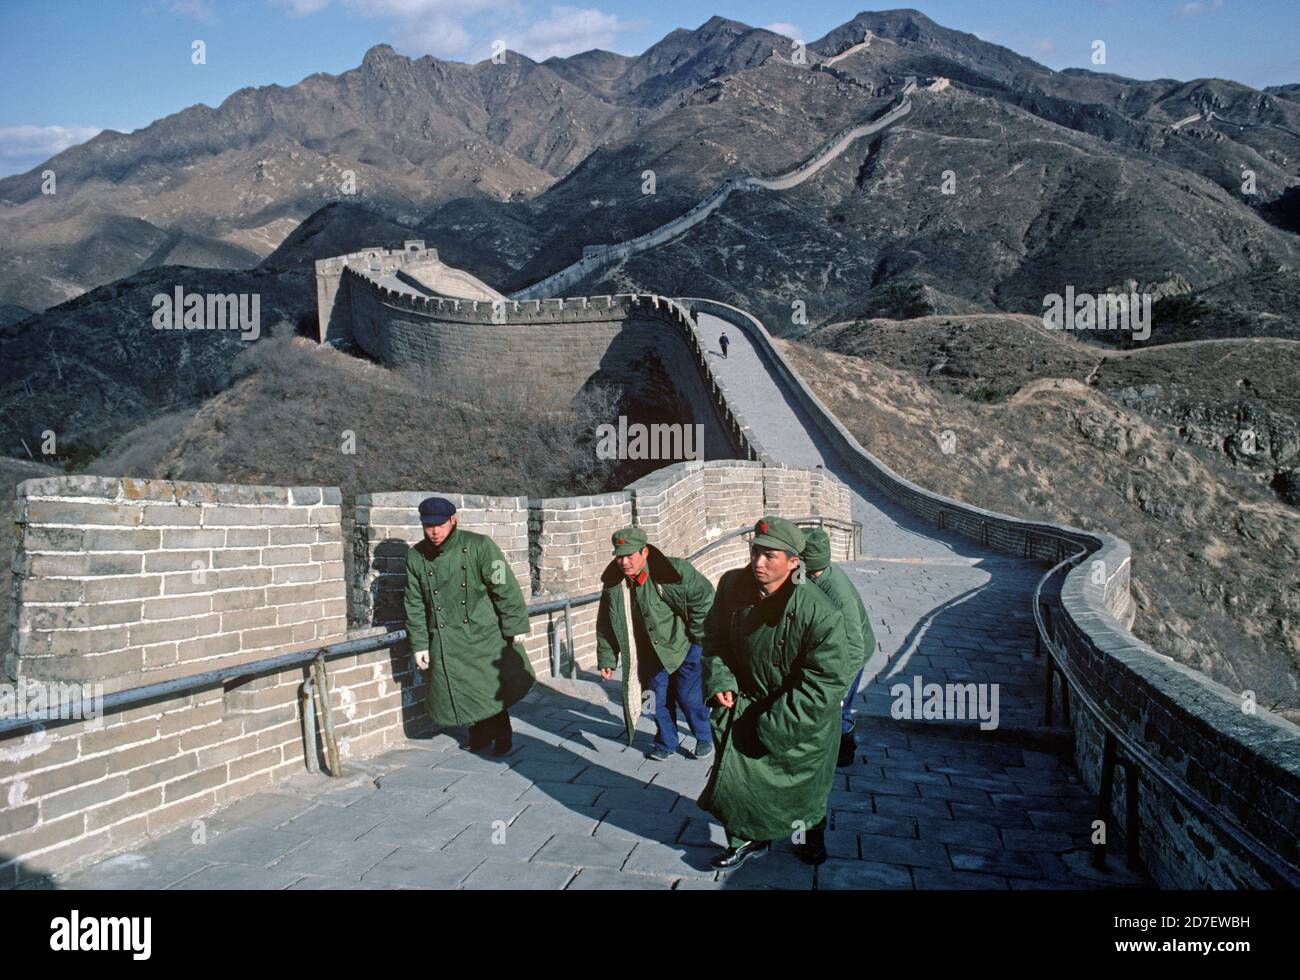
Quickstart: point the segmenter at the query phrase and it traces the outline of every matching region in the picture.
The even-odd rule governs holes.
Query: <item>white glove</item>
[[[413,651],[412,656],[415,665],[418,670],[426,670],[429,666],[429,652],[426,648],[425,650]]]

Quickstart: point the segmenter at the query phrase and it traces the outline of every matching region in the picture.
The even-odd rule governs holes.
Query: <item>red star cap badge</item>
[[[620,545],[626,543],[626,540],[623,538],[617,538],[616,543]]]
[[[760,533],[766,533],[768,530],[768,526],[766,522],[760,520],[758,527]]]

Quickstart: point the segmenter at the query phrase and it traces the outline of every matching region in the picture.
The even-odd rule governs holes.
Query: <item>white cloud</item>
[[[782,35],[795,40],[803,40],[802,30],[798,26],[788,22],[780,22],[764,25],[763,29]]]
[[[1178,16],[1183,17],[1190,17],[1197,16],[1209,10],[1217,10],[1222,8],[1224,0],[1210,0],[1210,2],[1204,2],[1204,0],[1192,0],[1194,1],[1185,3],[1178,9]]]
[[[190,17],[203,21],[213,20],[213,13],[205,0],[168,0],[167,8],[170,12]]]
[[[292,17],[305,17],[319,12],[329,6],[330,0],[271,0],[274,5],[286,10]]]
[[[508,10],[519,6],[510,0],[345,0],[347,6],[366,16],[411,21],[429,17],[460,17],[479,12]]]
[[[411,22],[394,38],[393,45],[400,53],[413,57],[419,57],[428,54],[441,58],[451,58],[463,55],[469,46],[470,34],[456,19],[439,16],[428,16]]]
[[[61,151],[90,139],[102,131],[101,127],[77,126],[47,126],[26,125],[0,129],[0,177],[26,172],[46,161]]]
[[[340,0],[332,7],[358,17],[386,22],[389,41],[400,53],[414,57],[431,54],[437,57],[476,60],[490,56],[493,41],[503,41],[506,47],[536,60],[574,54],[595,48],[612,49],[617,34],[646,26],[643,21],[630,21],[595,8],[560,5],[552,6],[545,15],[537,15],[521,0]],[[335,0],[268,0],[273,5],[295,16],[308,16],[328,8]]]
[[[0,159],[8,160],[37,157],[36,163],[46,159],[72,146],[87,141],[102,131],[102,127],[72,126],[45,126],[25,125],[16,127],[0,128]]]
[[[516,32],[506,32],[502,38],[508,47],[538,61],[554,56],[563,57],[598,48],[608,50],[615,44],[614,38],[619,31],[628,29],[628,25],[616,16],[596,9],[557,6],[551,8],[549,16],[535,21]]]

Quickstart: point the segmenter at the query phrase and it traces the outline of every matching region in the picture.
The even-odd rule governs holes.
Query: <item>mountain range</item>
[[[915,10],[862,13],[808,46],[801,66],[787,37],[715,16],[695,30],[677,29],[637,57],[599,51],[536,62],[516,53],[470,65],[424,57],[410,60],[379,44],[351,72],[312,75],[296,85],[239,89],[215,109],[199,104],[129,134],[107,131],[0,185],[0,325],[48,308],[108,282],[165,265],[248,270],[275,252],[318,210],[343,202],[422,235],[456,262],[503,290],[518,289],[580,256],[582,246],[631,237],[678,215],[729,175],[774,173],[797,164],[835,131],[879,111],[907,76],[949,79],[946,91],[916,98],[916,112],[794,192],[753,196],[728,207],[727,246],[716,240],[719,221],[681,240],[678,247],[618,273],[670,293],[676,281],[708,281],[773,311],[797,294],[819,293],[809,318],[823,322],[856,313],[864,293],[893,282],[919,282],[978,309],[1028,312],[1068,274],[1078,289],[1115,287],[1130,279],[1165,292],[1190,292],[1296,265],[1297,196],[1295,168],[1300,102],[1294,85],[1263,91],[1219,79],[1140,81],[1084,70],[1053,71],[1005,48],[938,25]],[[656,171],[656,194],[641,193],[643,171]],[[936,190],[945,170],[956,176],[954,195]],[[1243,167],[1253,173],[1255,194],[1241,194]],[[56,194],[42,194],[42,173],[56,174]],[[1216,118],[1173,125],[1211,110]]]

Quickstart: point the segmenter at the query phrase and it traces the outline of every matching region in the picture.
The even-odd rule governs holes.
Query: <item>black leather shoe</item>
[[[842,734],[837,759],[837,767],[842,767],[850,765],[854,762],[856,749],[856,743],[854,734],[852,731]]]
[[[512,735],[508,735],[496,739],[494,743],[493,754],[497,756],[502,756],[508,754],[512,749]]]
[[[738,867],[751,857],[766,853],[770,847],[770,842],[764,841],[748,841],[738,847],[728,849],[722,854],[712,859],[711,863],[713,867],[725,870],[731,870]]]
[[[494,742],[490,736],[476,735],[471,735],[466,745],[466,749],[471,752],[480,752],[485,750]]]

